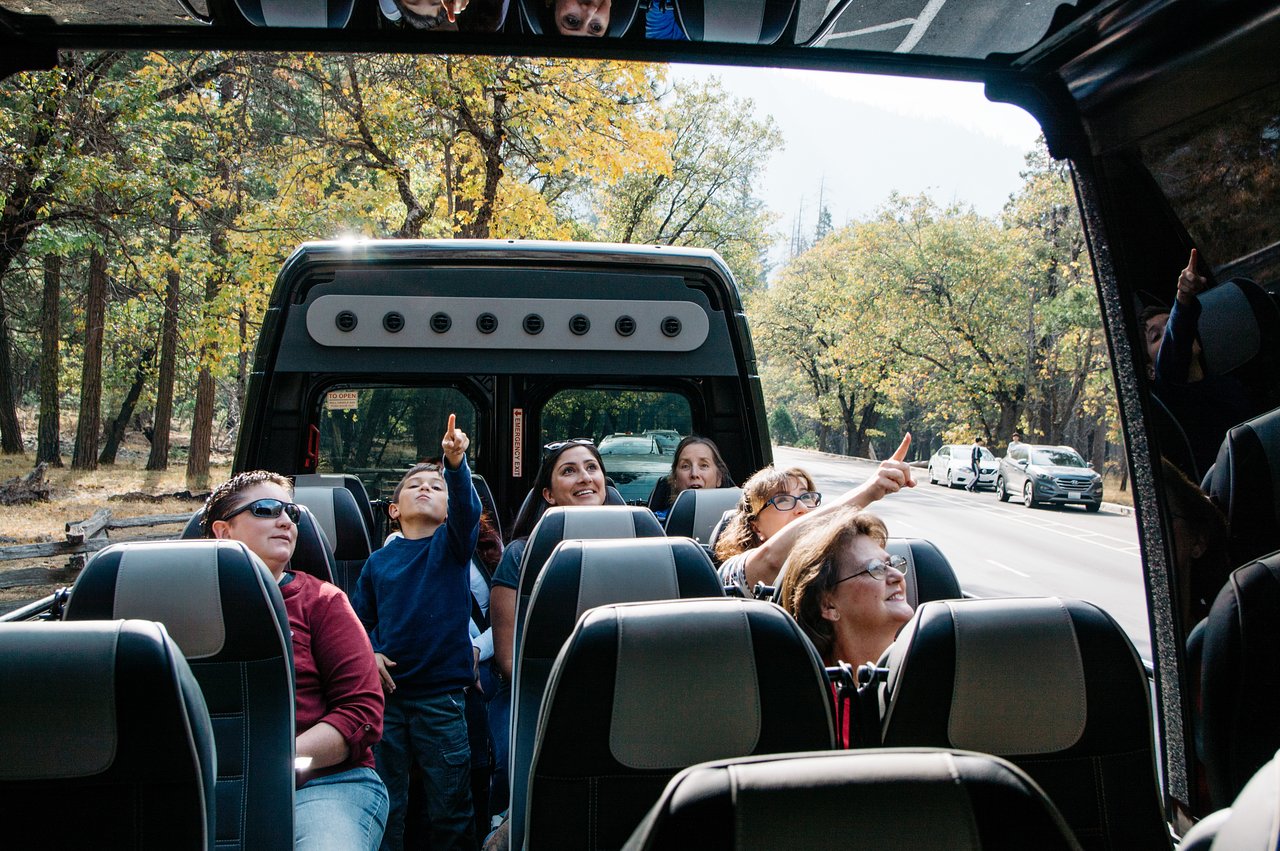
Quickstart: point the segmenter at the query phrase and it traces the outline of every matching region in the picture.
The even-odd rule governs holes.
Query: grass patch
[[[1128,489],[1121,490],[1121,475],[1107,472],[1103,477],[1104,494],[1103,499],[1108,502],[1131,507],[1133,506],[1132,490]]]

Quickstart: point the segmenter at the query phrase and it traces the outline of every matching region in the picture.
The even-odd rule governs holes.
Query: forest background
[[[99,52],[66,55],[59,70],[13,76],[0,86],[0,451],[17,461],[90,470],[119,461],[126,436],[143,433],[148,471],[183,464],[189,488],[208,487],[211,458],[233,447],[259,325],[277,270],[299,242],[329,238],[484,238],[571,239],[710,247],[733,269],[749,313],[775,442],[873,458],[911,429],[917,459],[944,442],[968,442],[978,434],[999,450],[1017,428],[1033,442],[1071,443],[1099,468],[1122,466],[1110,365],[1069,171],[1040,148],[1028,153],[1021,186],[995,218],[919,196],[886,198],[875,215],[838,225],[821,205],[812,233],[790,233],[788,259],[776,268],[767,266],[778,218],[754,192],[757,176],[784,140],[780,127],[714,81],[669,83],[665,66],[524,58]]]

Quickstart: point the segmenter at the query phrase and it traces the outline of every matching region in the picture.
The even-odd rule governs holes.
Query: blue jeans
[[[471,758],[465,715],[465,693],[458,691],[428,697],[406,698],[394,692],[387,696],[382,739],[375,749],[378,772],[386,784],[390,800],[390,812],[381,848],[385,851],[403,851],[410,766],[416,761],[423,773],[425,815],[430,824],[429,847],[433,849],[474,849],[476,844],[470,788]]]
[[[373,851],[379,847],[387,820],[389,805],[387,790],[378,775],[366,766],[310,780],[295,793],[295,851]]]
[[[506,809],[509,799],[510,722],[512,696],[509,682],[497,686],[488,704],[489,722],[494,748],[494,761],[490,803],[491,813],[496,813]]]

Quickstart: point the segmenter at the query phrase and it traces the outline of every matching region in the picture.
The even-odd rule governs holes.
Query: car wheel
[[[1034,497],[1032,482],[1028,481],[1024,484],[1023,493],[1023,504],[1028,508],[1032,508],[1036,507],[1036,503]]]
[[[1087,503],[1085,507],[1088,512],[1092,513],[1096,513],[1100,511],[1100,502],[1098,503]]]
[[[938,484],[938,479],[934,473],[934,469],[931,463],[928,467],[928,476],[930,484]]]
[[[1009,499],[1009,495],[1006,488],[1006,483],[1002,476],[999,476],[996,481],[995,489],[998,499],[1002,502],[1007,502]]]
[[[955,483],[954,478],[953,471],[949,468],[947,472],[947,479],[946,483],[949,488],[956,488],[958,485]]]

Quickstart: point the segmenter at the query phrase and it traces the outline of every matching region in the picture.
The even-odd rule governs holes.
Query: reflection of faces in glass
[[[1154,365],[1158,355],[1168,317],[1167,312],[1150,317],[1147,321],[1144,329],[1149,359],[1149,364]]]
[[[435,30],[456,29],[456,24],[449,21],[444,4],[449,2],[449,10],[454,12],[455,16],[467,6],[467,0],[406,0],[395,0],[404,21],[414,28]]]
[[[554,9],[556,26],[559,33],[565,36],[585,36],[600,37],[606,34],[610,20],[611,0],[556,0]]]

